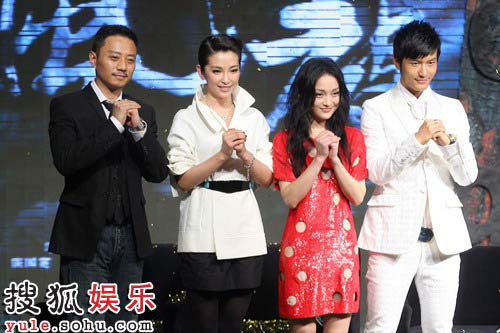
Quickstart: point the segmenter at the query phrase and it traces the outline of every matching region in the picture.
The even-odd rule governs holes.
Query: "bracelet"
[[[250,178],[250,173],[254,163],[255,157],[252,153],[252,157],[250,162],[247,166],[244,162],[243,166],[246,168],[247,172],[247,179],[250,180],[251,176]]]

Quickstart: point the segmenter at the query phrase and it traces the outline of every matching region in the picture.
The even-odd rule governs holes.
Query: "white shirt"
[[[120,133],[123,133],[125,129],[122,124],[112,114],[110,118],[110,111],[101,103],[104,101],[109,101],[103,93],[94,80],[91,82],[91,86],[96,94],[101,104],[101,106],[105,113],[106,117],[110,119],[113,123]],[[147,129],[147,124],[145,129],[140,131],[136,131],[130,128],[129,127],[129,131],[133,137],[136,142],[143,138],[145,134]],[[119,96],[115,101],[122,100],[122,91]]]
[[[420,127],[425,119],[428,119],[428,98],[430,98],[430,93],[431,89],[428,87],[424,90],[418,98],[411,93],[408,89],[401,84],[401,82],[398,82],[397,86],[401,93],[404,99],[408,104],[410,106],[410,110],[415,118],[415,120]],[[429,204],[429,199],[427,195],[425,206],[425,211],[422,226],[426,228],[432,228],[432,224],[430,215]]]
[[[428,119],[428,111],[427,109],[428,105],[428,99],[430,98],[431,90],[428,86],[425,90],[424,90],[418,98],[411,93],[408,89],[401,84],[401,82],[397,82],[397,87],[400,91],[404,99],[408,104],[412,113],[415,118],[419,123],[419,127],[424,119]]]
[[[180,211],[180,223],[178,241],[178,252],[201,252],[216,253],[218,259],[236,258],[260,255],[267,253],[267,247],[259,208],[252,189],[228,194],[203,188],[198,186],[187,193],[180,191],[175,182],[175,177],[171,177],[173,196],[181,194]],[[233,94],[235,110],[229,127],[219,115],[200,100],[203,95],[204,84],[198,90],[190,106],[177,112],[167,139],[169,147],[168,157],[170,170],[173,175],[182,175],[191,168],[205,161],[221,150],[222,134],[229,128],[235,128],[244,131],[247,135],[246,148],[261,162],[272,170],[272,144],[269,140],[270,129],[265,118],[261,112],[251,106],[255,101],[253,97],[241,87],[237,87]],[[212,175],[208,180],[237,180],[246,181],[246,171],[241,160],[233,153],[232,158],[219,170]]]

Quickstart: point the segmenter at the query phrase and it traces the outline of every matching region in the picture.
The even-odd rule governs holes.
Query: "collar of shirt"
[[[94,80],[91,81],[91,86],[96,94],[106,115],[106,118],[109,118],[109,113],[110,113],[107,109],[102,103],[104,101],[108,100],[96,83],[94,78]],[[119,97],[115,100],[116,101],[121,100],[122,98],[123,93],[120,93]],[[110,101],[110,102],[114,102],[115,101]]]
[[[423,91],[419,98],[415,96],[405,87],[399,81],[397,86],[406,103],[408,104],[413,115],[417,120],[424,120],[427,116],[427,106],[429,99],[431,90],[429,86]]]
[[[205,98],[206,92],[206,84],[201,84],[198,88],[193,100],[193,106],[197,110],[207,126],[212,132],[217,133],[227,130],[227,125],[221,117],[207,105],[201,101]],[[246,90],[239,86],[234,89],[232,96],[235,107],[234,113],[231,121],[231,125],[238,129],[238,122],[239,114],[249,108],[254,104],[255,100]]]
[[[423,91],[419,98],[415,97],[407,88],[402,85],[400,81],[397,84],[398,88],[400,91],[403,97],[408,104],[411,104],[417,102],[423,102],[427,101],[428,97],[430,94],[431,89],[428,87]]]

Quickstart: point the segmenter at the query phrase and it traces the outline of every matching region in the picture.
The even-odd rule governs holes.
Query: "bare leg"
[[[324,322],[323,333],[347,333],[349,329],[349,326],[351,318],[351,314],[332,314],[323,316]]]
[[[315,333],[316,331],[316,323],[315,318],[305,318],[303,319],[294,319],[289,321],[290,325],[290,333]]]

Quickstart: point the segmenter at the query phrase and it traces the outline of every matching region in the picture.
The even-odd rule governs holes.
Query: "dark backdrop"
[[[256,106],[265,114],[272,129],[272,137],[282,126],[284,96],[297,69],[309,57],[330,56],[341,65],[353,98],[350,123],[358,128],[361,102],[392,87],[400,79],[391,59],[394,32],[402,25],[414,19],[425,19],[435,26],[442,37],[443,44],[438,73],[432,84],[433,89],[447,96],[459,97],[460,63],[466,19],[466,0],[350,0],[342,1],[192,0],[150,1],[128,0],[0,0],[0,160],[0,289],[5,288],[10,281],[20,281],[27,278],[39,285],[42,296],[47,284],[58,280],[58,257],[46,252],[63,179],[52,166],[47,133],[49,101],[54,96],[80,89],[94,77],[94,72],[88,61],[91,38],[102,24],[124,24],[135,30],[140,40],[138,61],[133,80],[127,88],[128,93],[146,100],[156,108],[161,142],[166,147],[165,140],[175,112],[191,103],[193,93],[200,82],[195,71],[197,47],[202,38],[212,33],[224,32],[236,35],[244,41],[245,45],[240,83],[256,98]],[[158,185],[146,184],[147,209],[153,241],[157,243],[176,243],[179,201],[171,197],[168,181]],[[260,203],[268,241],[279,242],[288,211],[275,191],[259,190],[257,195]],[[479,189],[471,195],[469,189],[463,196],[478,203],[469,212],[471,223],[479,223],[487,195]],[[358,229],[366,206],[362,205],[354,211]],[[484,137],[474,132],[475,147],[481,152]]]

